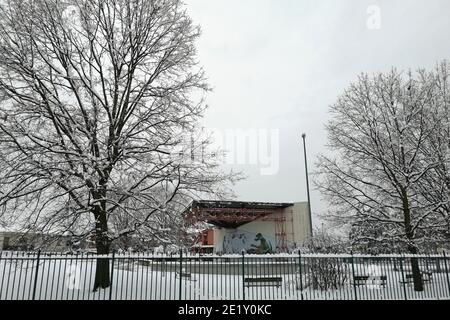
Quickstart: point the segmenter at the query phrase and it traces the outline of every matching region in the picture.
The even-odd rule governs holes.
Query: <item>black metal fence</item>
[[[380,256],[303,254],[256,256],[252,255],[220,256],[206,256],[178,254],[171,256],[140,254],[113,254],[106,256],[90,254],[66,255],[61,254],[0,252],[0,300],[211,300],[375,300],[450,299],[449,259],[444,255],[390,255]],[[111,287],[93,292],[96,264],[99,258],[109,260]],[[419,279],[423,285],[423,291],[417,291],[414,284],[412,261],[417,261],[420,270]]]

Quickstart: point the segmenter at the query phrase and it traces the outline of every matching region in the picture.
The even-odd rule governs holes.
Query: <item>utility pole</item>
[[[308,206],[308,210],[310,227],[311,237],[311,242],[313,238],[313,226],[312,221],[311,204],[310,193],[309,180],[308,167],[307,160],[306,141],[306,134],[304,133],[302,134],[304,153],[305,162],[306,182],[307,192]]]

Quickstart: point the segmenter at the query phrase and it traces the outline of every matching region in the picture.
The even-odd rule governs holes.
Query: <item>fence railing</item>
[[[76,255],[15,252],[0,252],[0,300],[208,300],[398,300],[421,299],[450,299],[449,259],[444,255],[388,255],[380,256],[299,254],[281,255],[242,255],[218,256],[179,254],[170,256],[164,255],[134,254],[130,255],[118,254],[105,255],[83,254]],[[110,287],[93,292],[97,259],[109,262]]]

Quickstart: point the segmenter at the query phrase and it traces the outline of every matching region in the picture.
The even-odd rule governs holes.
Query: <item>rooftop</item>
[[[282,209],[290,207],[294,205],[293,203],[278,203],[256,202],[228,201],[208,201],[203,200],[199,201],[193,201],[186,211],[186,218],[192,222],[203,221],[224,228],[236,228],[243,225],[277,212]]]
[[[232,201],[213,201],[201,200],[199,201],[193,201],[190,206],[190,208],[231,208],[260,209],[268,209],[272,210],[277,209],[281,209],[293,206],[293,203],[280,203],[258,202],[254,202]]]

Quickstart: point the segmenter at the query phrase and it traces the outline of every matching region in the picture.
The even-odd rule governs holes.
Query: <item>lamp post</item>
[[[307,161],[306,142],[306,134],[304,133],[302,134],[304,153],[305,162],[306,182],[307,191],[308,205],[308,210],[310,227],[311,237],[311,242],[313,238],[312,216],[311,209],[310,189],[309,186],[309,178]]]

